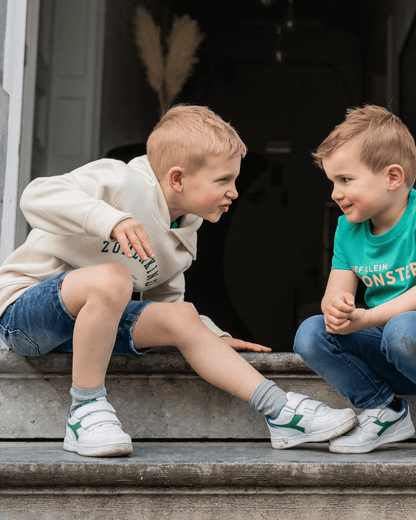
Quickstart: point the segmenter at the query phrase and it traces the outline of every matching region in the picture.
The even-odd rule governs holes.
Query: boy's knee
[[[169,316],[171,319],[172,323],[178,326],[181,324],[185,325],[189,323],[194,320],[200,320],[199,314],[196,310],[191,304],[184,302],[176,302],[169,305]]]
[[[405,312],[397,315],[390,319],[385,326],[383,333],[396,333],[402,331],[412,330],[412,331],[416,330],[416,311],[408,311],[410,312]]]
[[[189,330],[191,330],[192,324],[201,321],[199,315],[196,310],[191,304],[184,302],[174,302],[170,303],[160,303],[155,305],[162,305],[158,318],[160,327],[171,336],[172,340],[179,339],[186,335]]]
[[[107,302],[121,302],[126,303],[130,300],[133,289],[133,284],[131,274],[128,269],[124,265],[116,263],[108,263],[99,266],[100,272],[96,288],[102,298]]]
[[[295,337],[293,349],[295,353],[299,354],[302,357],[307,356],[317,345],[322,334],[326,330],[323,315],[318,315],[308,318],[302,322],[297,331]]]
[[[399,352],[407,357],[409,356],[413,358],[416,356],[416,312],[410,311],[398,315],[391,319],[385,326],[383,332],[383,339],[381,348],[386,354],[388,360],[392,359]]]

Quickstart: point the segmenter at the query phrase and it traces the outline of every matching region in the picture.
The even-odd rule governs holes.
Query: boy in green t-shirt
[[[302,323],[296,335],[294,349],[312,369],[335,387],[357,407],[363,409],[357,426],[346,434],[330,441],[330,451],[338,453],[366,453],[385,443],[403,440],[412,436],[415,431],[406,401],[396,395],[416,394],[416,192],[412,189],[416,172],[416,147],[410,132],[400,119],[384,108],[368,105],[348,111],[345,121],[334,129],[318,148],[314,156],[315,160],[333,184],[332,198],[345,214],[340,217],[335,237],[332,267],[322,302],[322,315],[312,317]],[[356,308],[355,296],[359,278],[366,286],[365,300],[369,308]]]

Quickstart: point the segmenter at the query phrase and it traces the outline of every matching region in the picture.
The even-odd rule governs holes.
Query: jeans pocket
[[[9,332],[7,336],[4,341],[13,351],[26,356],[40,356],[39,350],[38,346],[34,343],[28,338],[20,331],[16,329],[16,331]]]

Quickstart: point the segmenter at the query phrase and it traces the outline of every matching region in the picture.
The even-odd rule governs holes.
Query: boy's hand
[[[368,327],[367,318],[367,314],[368,310],[363,308],[355,308],[353,312],[350,315],[348,320],[337,330],[328,330],[327,326],[327,331],[333,334],[346,335]]]
[[[250,350],[258,352],[270,352],[272,349],[258,344],[252,343],[237,339],[225,336],[222,336],[221,339],[225,341],[229,346],[236,350]]]
[[[132,258],[132,252],[129,245],[130,244],[142,260],[145,261],[149,258],[154,258],[153,250],[148,236],[140,222],[132,218],[128,218],[118,223],[114,228],[110,237],[116,239],[119,243],[123,251],[128,258]]]
[[[356,310],[354,296],[350,293],[344,293],[335,296],[329,301],[325,309],[324,315],[326,328],[327,332],[335,334],[340,334],[349,325],[352,313]]]
[[[367,309],[359,308],[355,308],[354,297],[351,293],[345,293],[336,296],[329,301],[325,309],[324,317],[327,332],[334,334],[345,335],[369,327],[368,320]]]

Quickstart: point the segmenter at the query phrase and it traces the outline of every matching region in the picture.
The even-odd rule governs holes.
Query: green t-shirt
[[[377,236],[371,234],[369,220],[357,224],[349,223],[344,215],[339,218],[335,236],[332,269],[352,270],[366,285],[365,300],[369,308],[375,307],[400,295],[416,285],[416,191],[412,188],[409,195],[409,202],[404,214],[396,225],[384,234]]]

